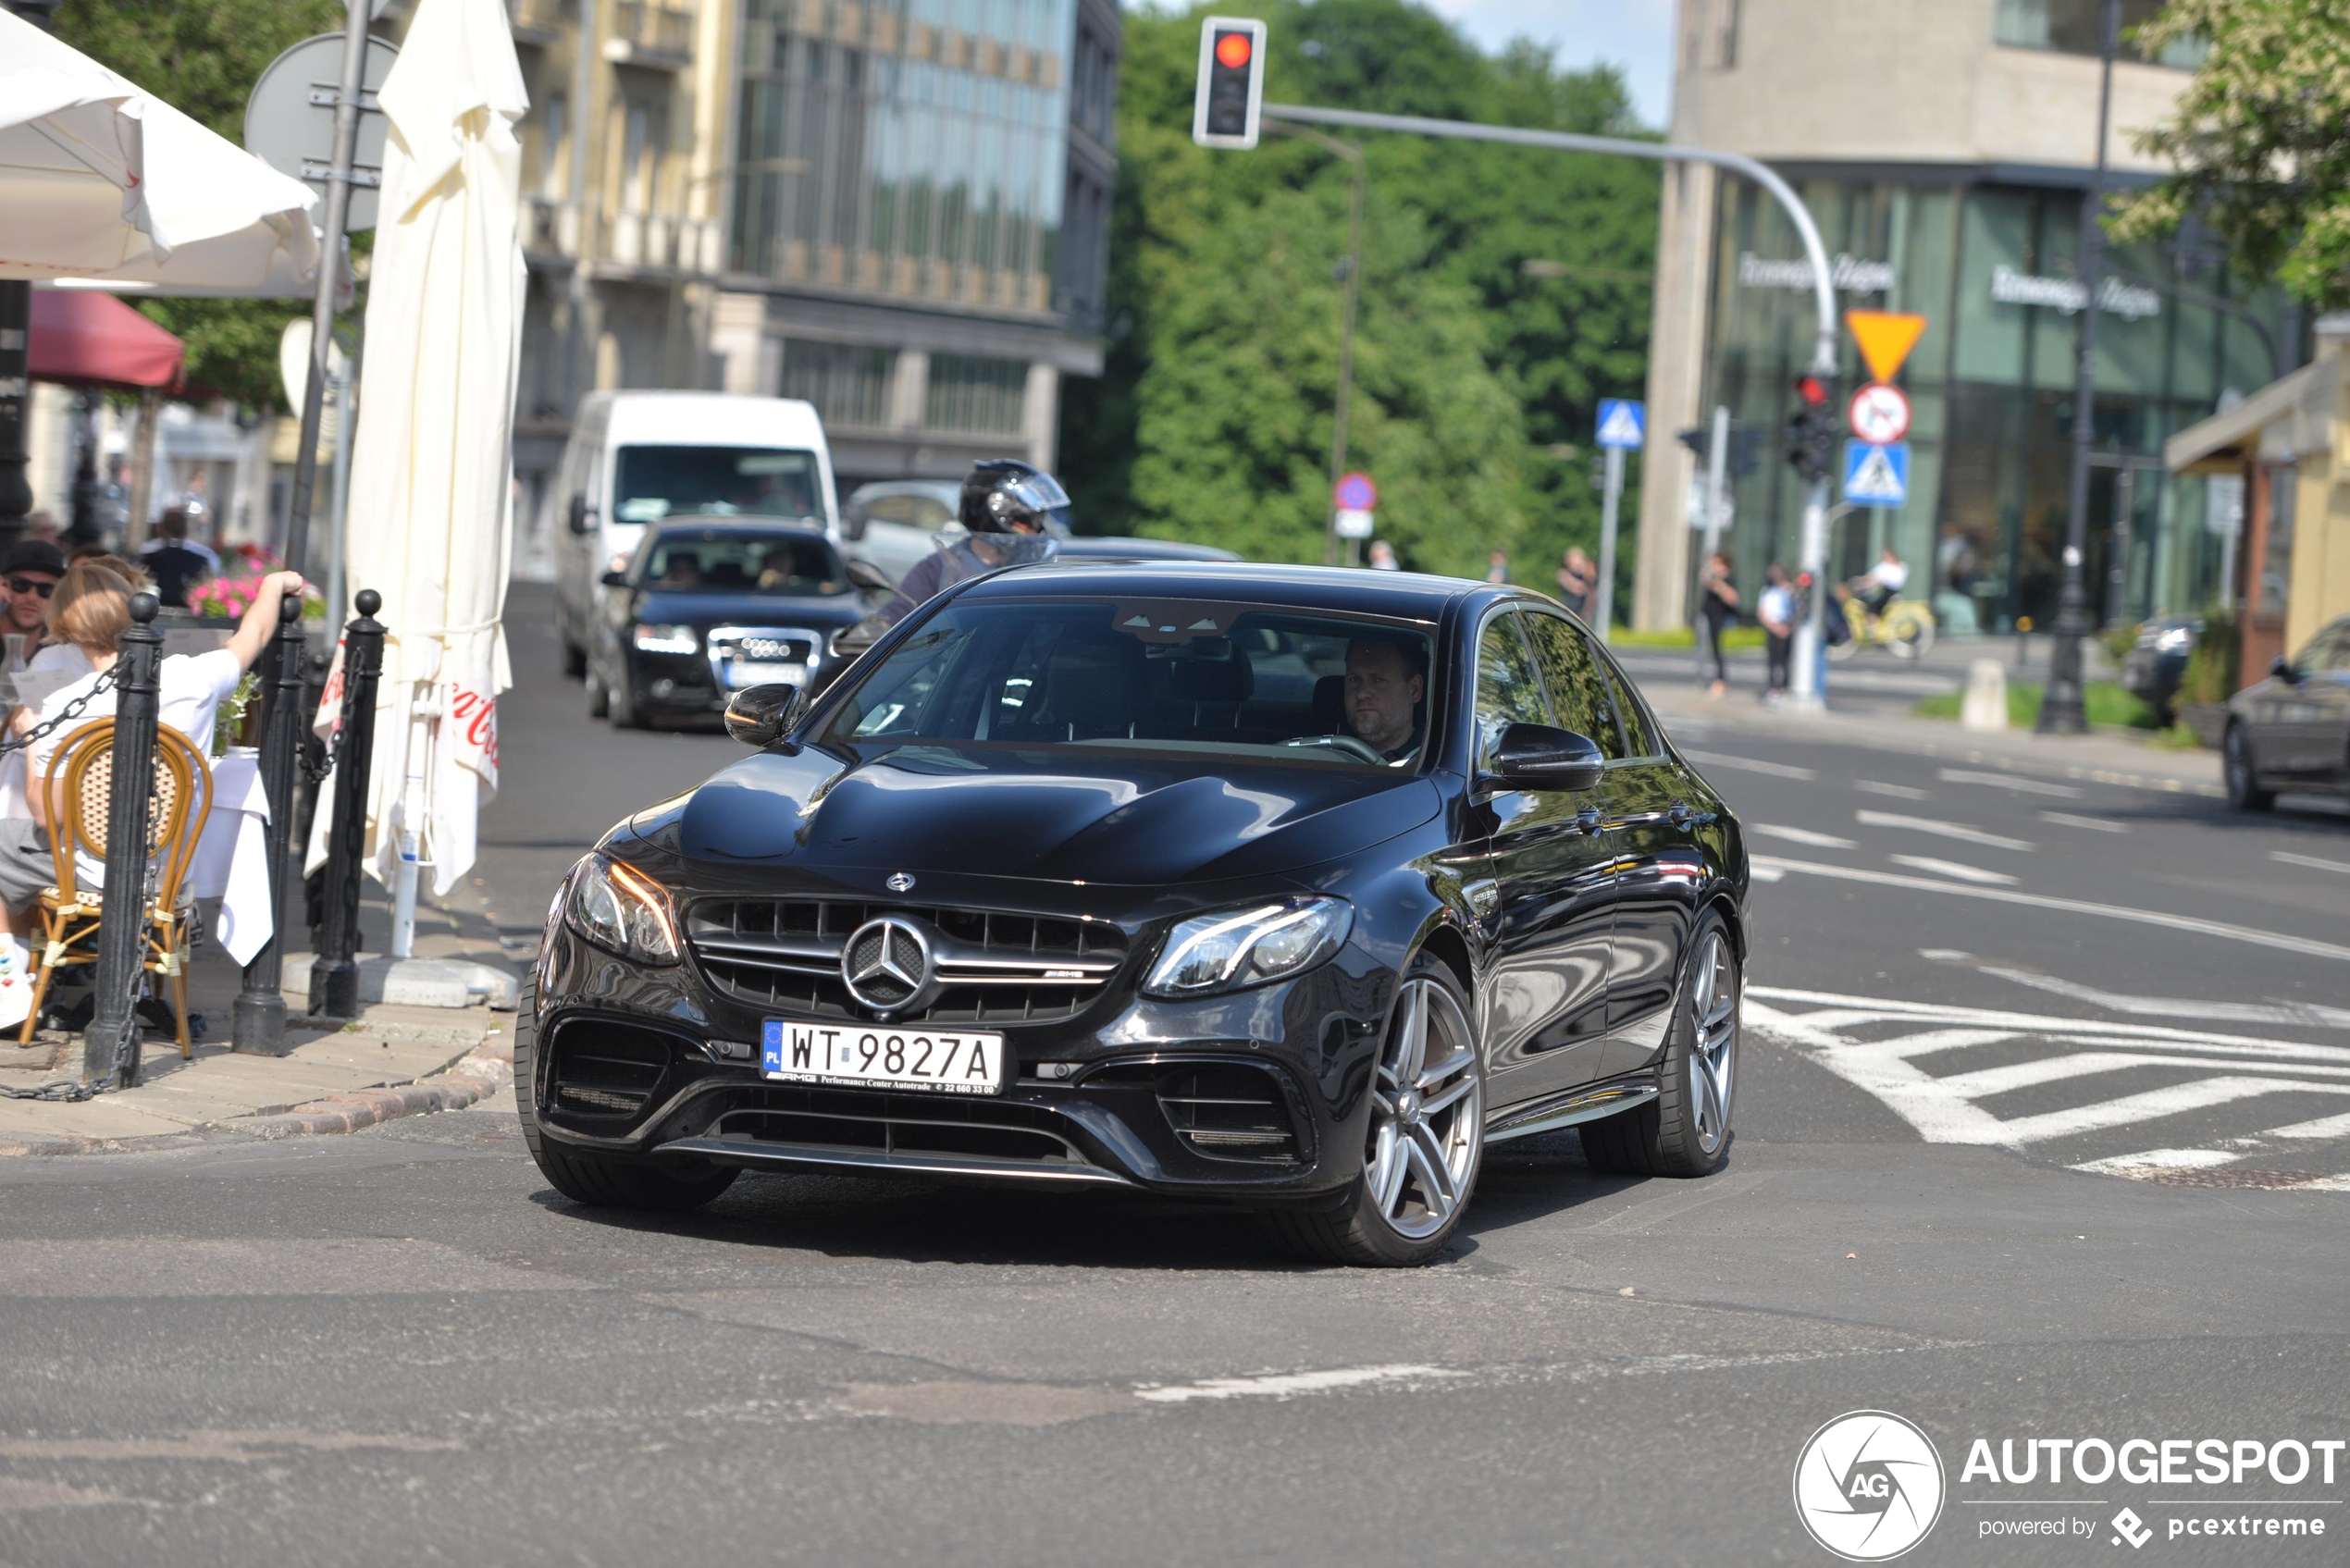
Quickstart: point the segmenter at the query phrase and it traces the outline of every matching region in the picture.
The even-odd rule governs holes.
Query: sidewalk
[[[192,1059],[183,1059],[175,1042],[150,1028],[143,1038],[139,1084],[79,1102],[0,1098],[0,1154],[120,1153],[213,1140],[348,1131],[406,1116],[458,1109],[502,1092],[511,1082],[513,1014],[488,1008],[368,1004],[349,1022],[311,1019],[304,1010],[310,954],[289,954],[285,971],[289,1054],[280,1058],[233,1052],[229,1023],[242,972],[214,945],[200,946],[190,972],[191,1008],[205,1021]],[[43,1030],[31,1046],[19,1046],[14,1027],[0,1032],[0,1087],[21,1091],[83,1079],[80,1037]],[[487,964],[512,973],[527,956],[502,954],[495,933],[482,934],[453,910],[419,907],[417,957]],[[382,912],[363,910],[363,942],[379,953],[380,938],[367,932]]]

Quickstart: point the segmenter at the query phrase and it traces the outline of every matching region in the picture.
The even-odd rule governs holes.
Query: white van
[[[556,618],[565,673],[577,677],[585,672],[585,648],[601,575],[632,553],[648,524],[674,516],[780,518],[819,524],[836,546],[840,541],[838,509],[827,443],[816,410],[802,401],[694,391],[623,390],[593,392],[582,400],[559,471],[545,498],[558,560]]]

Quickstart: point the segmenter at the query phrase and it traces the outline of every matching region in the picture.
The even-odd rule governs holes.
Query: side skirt
[[[1653,1077],[1634,1077],[1585,1087],[1533,1104],[1508,1107],[1489,1118],[1483,1134],[1487,1143],[1498,1142],[1551,1131],[1612,1116],[1656,1097],[1661,1089]]]

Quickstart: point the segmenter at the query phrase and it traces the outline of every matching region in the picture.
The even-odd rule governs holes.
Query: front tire
[[[564,1197],[589,1206],[676,1213],[699,1208],[729,1190],[740,1172],[732,1168],[713,1167],[673,1167],[641,1159],[591,1159],[571,1155],[545,1139],[537,1119],[535,1071],[537,1050],[536,979],[525,981],[515,1016],[513,1065],[516,1110],[527,1148],[545,1179]]]
[[[1935,639],[1934,623],[1926,612],[1912,604],[1888,607],[1884,636],[1890,650],[1898,659],[1915,660],[1931,649]]]
[[[610,712],[610,694],[600,676],[591,666],[585,670],[585,687],[588,718],[604,720]]]
[[[1309,1259],[1361,1266],[1412,1266],[1429,1262],[1445,1249],[1472,1196],[1482,1155],[1484,1066],[1481,1048],[1457,979],[1447,965],[1423,952],[1405,969],[1371,1091],[1373,1102],[1362,1172],[1336,1200],[1265,1209],[1265,1227],[1277,1244]]]
[[[1580,1131],[1587,1158],[1594,1168],[1614,1173],[1688,1178],[1712,1174],[1725,1162],[1735,1095],[1742,984],[1738,955],[1720,914],[1709,910],[1697,925],[1660,1075],[1660,1094],[1634,1109],[1584,1126]]]
[[[2229,723],[2223,737],[2223,773],[2228,801],[2233,809],[2243,812],[2266,812],[2274,807],[2275,792],[2261,787],[2255,755],[2240,723]]]

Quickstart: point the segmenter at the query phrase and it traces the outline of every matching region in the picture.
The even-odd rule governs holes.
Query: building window
[[[2089,56],[2100,55],[2103,0],[1998,0],[1994,40],[2001,44]],[[2121,59],[2135,60],[2141,58],[2129,42],[2131,31],[2153,20],[2162,10],[2168,0],[2121,0]],[[2199,67],[2208,49],[2203,40],[2188,39],[2167,45],[2156,58],[2156,63],[2184,69]]]
[[[784,344],[781,396],[810,402],[825,424],[879,428],[888,425],[889,394],[897,358],[895,350],[786,339]]]
[[[933,430],[980,435],[1016,435],[1020,433],[1028,366],[1021,362],[941,353],[931,358],[925,405],[925,426]]]

